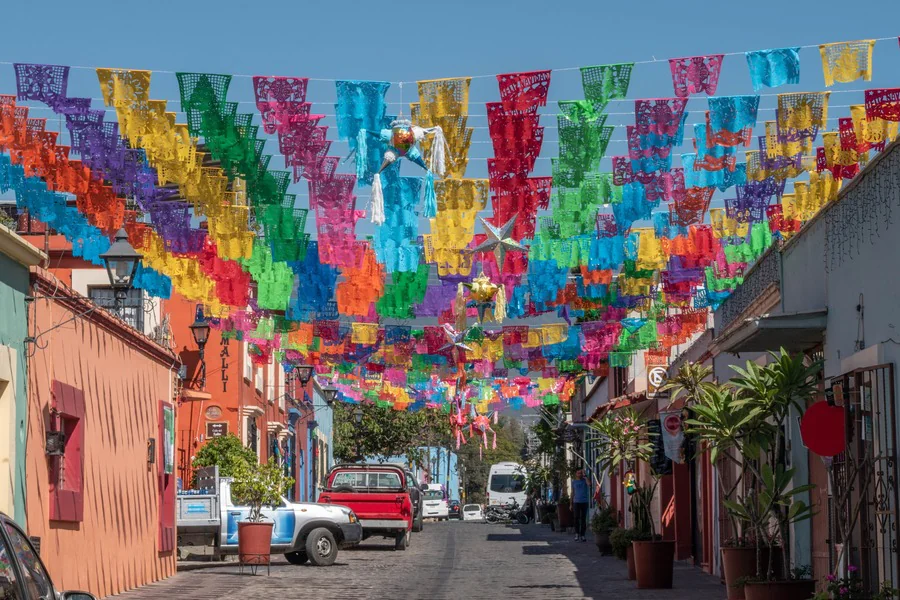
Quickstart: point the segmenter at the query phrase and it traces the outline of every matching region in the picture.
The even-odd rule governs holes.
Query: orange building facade
[[[178,476],[184,488],[189,488],[192,480],[192,462],[198,450],[211,438],[229,434],[235,434],[245,446],[254,450],[262,463],[273,457],[296,482],[288,497],[297,500],[314,500],[330,463],[330,407],[322,406],[321,391],[312,379],[305,387],[275,361],[264,365],[253,364],[246,342],[225,338],[212,327],[205,348],[205,382],[201,369],[199,351],[190,329],[196,317],[196,305],[173,293],[172,298],[162,303],[162,314],[171,329],[172,346],[185,365],[185,380],[179,399],[179,422],[177,436]]]
[[[41,555],[59,589],[85,589],[101,597],[125,591],[173,575],[176,569],[175,542],[175,380],[179,357],[92,303],[46,271],[33,269],[29,324],[33,341],[29,342],[26,517],[28,534],[40,539]]]

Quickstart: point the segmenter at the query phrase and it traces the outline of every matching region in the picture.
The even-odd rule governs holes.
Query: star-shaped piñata
[[[501,227],[496,227],[483,218],[479,218],[486,230],[487,236],[486,240],[474,248],[474,253],[493,251],[497,260],[498,270],[502,273],[504,263],[505,255],[508,250],[526,251],[527,248],[510,236],[512,231],[517,217],[515,215]]]
[[[464,340],[469,330],[458,331],[448,324],[443,325],[445,335],[448,343],[443,346],[439,349],[439,353],[449,349],[452,353],[454,359],[458,364],[460,361],[459,352],[460,350],[472,352],[472,348],[467,345]]]

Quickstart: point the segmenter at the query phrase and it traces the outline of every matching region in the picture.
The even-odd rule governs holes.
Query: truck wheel
[[[404,531],[396,534],[395,543],[395,550],[404,551],[408,548],[410,540],[410,531]]]
[[[301,565],[306,563],[310,559],[305,551],[297,551],[295,552],[288,552],[284,554],[285,557],[288,562],[293,565]]]
[[[330,566],[335,562],[338,550],[338,547],[332,534],[327,528],[315,528],[307,537],[305,546],[307,555],[311,563],[316,566]]]
[[[421,514],[413,521],[412,532],[422,532],[424,524],[424,519]]]

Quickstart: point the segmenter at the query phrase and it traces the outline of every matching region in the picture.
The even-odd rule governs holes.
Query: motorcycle
[[[488,523],[517,523],[523,525],[529,523],[529,518],[526,512],[520,508],[514,499],[511,504],[499,505],[491,505],[487,507],[485,518]]]

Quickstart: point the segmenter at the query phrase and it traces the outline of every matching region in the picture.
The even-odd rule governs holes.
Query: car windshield
[[[481,509],[479,505],[475,504],[471,504],[469,505],[465,505],[463,510],[465,511],[463,512],[477,512]]]
[[[443,490],[430,490],[425,492],[425,498],[429,500],[443,500]]]
[[[397,489],[402,487],[399,475],[393,472],[359,472],[343,471],[335,474],[332,483],[332,489],[336,489],[342,487],[350,487],[356,489]]]
[[[495,474],[491,477],[490,486],[490,491],[504,493],[518,493],[524,491],[525,477],[519,474]]]

